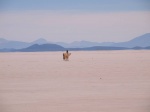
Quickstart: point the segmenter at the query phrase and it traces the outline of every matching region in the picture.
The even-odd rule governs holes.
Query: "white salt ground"
[[[18,53],[20,52],[12,53],[0,53],[0,112],[150,112],[150,51],[142,50],[138,50],[136,51],[132,50],[130,51],[89,51],[71,52],[72,54],[69,61],[63,61],[62,54],[64,52],[42,52]]]

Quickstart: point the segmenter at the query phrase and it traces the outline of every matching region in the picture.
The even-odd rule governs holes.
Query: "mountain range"
[[[119,43],[111,42],[104,42],[100,43],[98,42],[80,41],[75,41],[71,43],[57,42],[50,42],[42,38],[39,39],[32,42],[27,42],[15,41],[7,40],[3,38],[0,38],[0,49],[1,53],[3,51],[59,51],[67,49],[72,50],[109,50],[107,49],[113,50],[117,49],[115,50],[132,49],[148,49],[150,45],[150,33],[149,33],[142,35],[131,40],[124,42],[117,42]]]
[[[32,42],[25,42],[17,41],[7,40],[3,38],[0,38],[0,49],[20,49],[28,47],[32,45],[37,44],[42,45],[40,44],[50,43],[46,40],[41,38]]]
[[[121,47],[125,47],[129,48],[138,47],[136,46],[141,47],[145,47],[150,46],[150,33],[146,33],[146,34],[136,37],[134,39],[124,42],[117,42],[119,43],[111,42],[103,42],[101,43],[97,42],[81,41],[75,41],[71,43],[69,43],[57,42],[56,44],[60,45],[67,48],[83,48],[87,47],[100,46],[108,46]]]

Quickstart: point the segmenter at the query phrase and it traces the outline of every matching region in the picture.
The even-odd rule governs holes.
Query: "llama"
[[[63,60],[68,61],[69,60],[69,56],[72,54],[67,52],[69,51],[67,49],[66,53],[63,53]]]

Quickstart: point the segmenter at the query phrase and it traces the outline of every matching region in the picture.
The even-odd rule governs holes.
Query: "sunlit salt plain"
[[[26,52],[4,53],[0,53],[0,112],[150,112],[150,51],[142,50],[131,50],[127,51],[84,51],[72,52],[69,61],[63,61],[62,56],[62,52]]]

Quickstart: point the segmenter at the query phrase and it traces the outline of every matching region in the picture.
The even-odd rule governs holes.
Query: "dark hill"
[[[150,49],[150,46],[146,47],[144,48],[146,49]]]
[[[35,44],[31,46],[23,49],[17,50],[19,51],[26,52],[30,52],[43,51],[61,51],[66,49],[61,46],[54,44],[43,44],[41,45]]]
[[[69,48],[69,50],[78,51],[83,50],[84,51],[88,51],[101,50],[127,50],[128,48],[123,47],[119,47],[105,46],[93,46],[93,47],[79,48]]]

